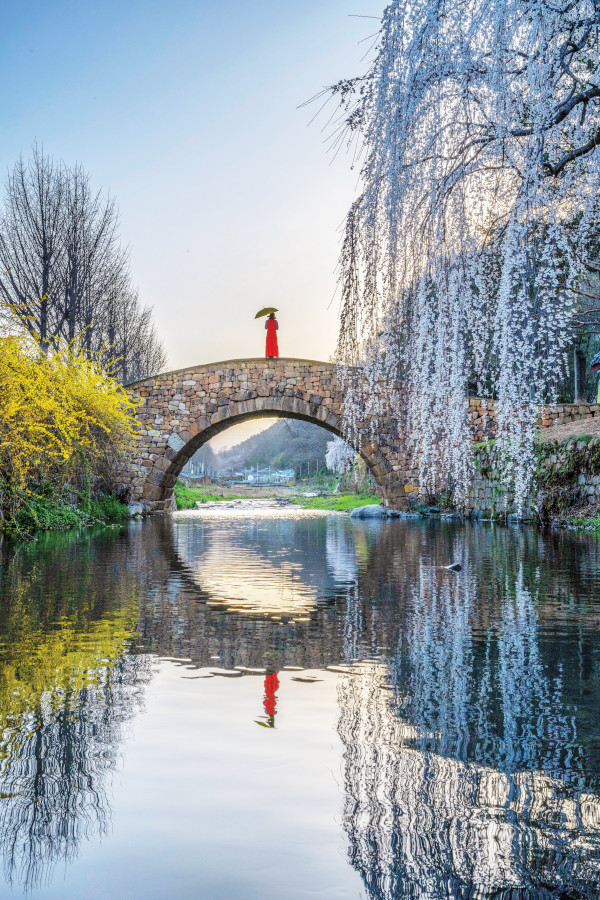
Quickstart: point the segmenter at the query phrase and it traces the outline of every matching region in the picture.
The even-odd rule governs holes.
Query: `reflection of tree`
[[[356,539],[358,532],[344,527],[345,522],[339,518],[330,518],[326,520],[325,541],[325,558],[327,566],[337,584],[353,584],[357,577],[357,554]]]
[[[344,822],[350,841],[350,857],[373,898],[479,898],[546,898],[562,896],[596,897],[600,884],[600,796],[588,793],[579,795],[567,791],[563,783],[540,772],[519,772],[512,774],[418,749],[419,730],[400,718],[386,689],[385,671],[376,669],[367,677],[345,676],[340,683],[339,697],[341,708],[339,730],[345,745],[345,799]]]
[[[588,700],[581,688],[582,678],[599,678],[592,666],[583,671],[567,661],[582,644],[582,627],[590,602],[580,594],[580,574],[559,556],[553,566],[545,540],[502,531],[497,542],[493,532],[459,531],[461,548],[454,545],[451,533],[430,533],[424,546],[417,529],[404,535],[420,548],[413,555],[406,543],[385,534],[359,584],[361,601],[365,606],[363,631],[354,644],[378,646],[395,630],[386,663],[371,668],[366,675],[345,676],[340,685],[339,732],[345,746],[345,824],[350,840],[350,856],[373,898],[515,898],[596,897],[600,889],[600,766],[584,752],[594,695]],[[465,569],[459,578],[435,566],[454,558],[460,548]],[[577,557],[578,547],[564,542],[561,548]],[[393,606],[386,595],[386,583],[396,594]],[[564,633],[556,640],[556,615]]]
[[[26,550],[6,559],[2,575],[0,674],[0,792],[0,844],[7,881],[31,888],[47,879],[56,861],[72,859],[82,838],[106,831],[110,815],[108,799],[109,778],[117,763],[123,726],[141,705],[141,687],[149,677],[148,656],[126,656],[138,618],[138,604],[135,581],[121,570],[120,579],[113,570],[88,581],[86,545],[78,546],[77,566],[61,563],[60,548],[65,542],[59,538],[53,552],[47,541],[38,556]],[[45,587],[45,606],[38,605],[39,592]],[[72,602],[78,606],[74,616],[66,615]],[[86,588],[85,601],[76,602],[84,584]]]
[[[123,724],[131,718],[141,704],[140,685],[146,681],[148,674],[147,657],[130,656],[100,670],[86,672],[91,682],[88,687],[61,691],[60,701],[53,686],[48,686],[51,699],[42,694],[21,718],[19,725],[5,731],[2,767],[2,799],[0,807],[0,843],[7,880],[31,889],[45,880],[58,860],[68,861],[75,856],[82,839],[105,832],[110,818],[108,797],[109,779],[117,764]]]
[[[589,538],[514,530],[413,523],[358,525],[339,518],[311,520],[310,526],[245,523],[226,537],[241,549],[247,544],[282,567],[301,558],[297,576],[318,596],[313,608],[300,620],[240,613],[225,602],[212,605],[192,563],[210,544],[210,525],[193,526],[159,519],[131,527],[126,535],[104,533],[78,542],[60,535],[6,558],[0,574],[0,722],[4,734],[0,762],[5,799],[0,801],[0,840],[9,877],[34,885],[47,875],[54,860],[72,858],[82,837],[104,830],[108,820],[107,788],[124,726],[141,702],[140,690],[149,674],[148,656],[128,657],[127,652],[191,657],[194,663],[255,666],[277,671],[285,665],[319,666],[370,659],[367,675],[344,676],[340,684],[340,734],[345,744],[345,823],[350,839],[352,859],[374,898],[474,897],[472,885],[482,886],[479,896],[515,900],[555,897],[559,887],[568,897],[593,897],[598,886],[600,755],[597,739],[600,645],[590,572],[600,568],[600,549]],[[464,567],[458,576],[439,568],[458,558]]]

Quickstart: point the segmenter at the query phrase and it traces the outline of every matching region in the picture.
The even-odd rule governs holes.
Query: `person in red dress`
[[[266,358],[278,358],[279,354],[277,337],[278,323],[273,312],[268,317],[265,323],[265,327],[267,332],[266,341]]]
[[[275,728],[276,704],[276,692],[279,687],[278,671],[267,673],[264,682],[264,686],[265,694],[263,702],[267,720],[267,727]]]

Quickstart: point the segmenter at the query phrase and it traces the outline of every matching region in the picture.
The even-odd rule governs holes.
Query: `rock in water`
[[[355,508],[351,513],[351,518],[362,519],[381,519],[388,518],[388,512],[381,504],[371,504]]]
[[[149,507],[145,504],[140,502],[133,502],[128,505],[128,510],[130,518],[138,517],[147,515],[149,511]]]

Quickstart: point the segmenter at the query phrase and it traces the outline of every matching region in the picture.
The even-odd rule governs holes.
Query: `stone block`
[[[170,460],[163,456],[164,457],[158,457],[154,462],[154,468],[159,470],[163,472],[167,472],[171,467],[172,464]]]
[[[185,441],[181,438],[177,432],[172,432],[168,439],[167,443],[168,447],[177,452],[182,449],[185,445]]]
[[[158,501],[161,496],[161,491],[159,487],[146,481],[142,495],[142,499],[150,501]]]

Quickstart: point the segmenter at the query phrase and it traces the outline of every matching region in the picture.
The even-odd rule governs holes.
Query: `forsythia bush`
[[[17,522],[19,510],[36,495],[51,489],[89,492],[90,481],[101,479],[108,483],[122,455],[133,440],[135,431],[134,403],[122,386],[104,371],[98,360],[88,358],[79,347],[72,346],[43,355],[34,339],[26,335],[0,336],[0,514],[5,522]]]

